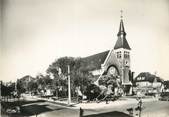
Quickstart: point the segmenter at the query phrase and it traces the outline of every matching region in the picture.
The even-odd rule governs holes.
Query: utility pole
[[[72,104],[71,103],[71,94],[70,81],[70,66],[68,64],[68,105]]]

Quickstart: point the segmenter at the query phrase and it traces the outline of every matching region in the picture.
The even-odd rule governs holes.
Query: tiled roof
[[[109,52],[109,51],[110,50],[106,51],[96,54],[86,57],[83,58],[83,61],[86,68],[91,71],[92,70],[102,69],[101,68],[101,64],[103,64]]]
[[[157,79],[157,82],[163,82],[161,81],[163,80],[158,77],[154,75],[149,73],[150,72],[144,72],[140,73],[135,79],[135,82],[142,82],[143,81],[154,82],[155,78]],[[142,78],[142,79],[139,78],[143,77]]]
[[[27,81],[35,79],[36,78],[31,77],[33,76],[27,75],[21,78],[20,79],[20,80],[25,81]]]

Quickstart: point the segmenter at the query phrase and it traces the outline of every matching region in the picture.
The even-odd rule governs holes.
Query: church
[[[122,16],[121,15],[119,30],[117,34],[117,40],[114,46],[114,47],[109,50],[93,55],[86,57],[83,58],[83,59],[85,63],[85,67],[88,68],[89,72],[94,76],[96,85],[99,85],[99,80],[106,75],[112,75],[116,77],[121,81],[122,86],[126,88],[128,94],[131,94],[131,88],[132,84],[130,79],[131,74],[130,65],[130,53],[131,49],[128,43],[126,38],[126,34],[125,30]]]

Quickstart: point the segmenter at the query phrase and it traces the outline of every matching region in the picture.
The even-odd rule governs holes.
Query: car
[[[159,99],[161,101],[169,101],[169,92],[162,92]]]

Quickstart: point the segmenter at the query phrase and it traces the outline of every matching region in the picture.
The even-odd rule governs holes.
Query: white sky
[[[117,38],[117,33],[119,28],[120,18],[120,10],[123,9],[124,13],[124,24],[127,35],[127,39],[132,50],[131,61],[132,70],[137,74],[141,72],[149,72],[153,73],[155,72],[164,79],[169,79],[169,26],[169,0],[4,0],[3,8],[3,22],[2,24],[4,28],[3,33],[3,37],[0,41],[1,53],[1,63],[0,78],[4,81],[15,81],[16,79],[28,74],[34,76],[39,73],[44,73],[47,68],[56,58],[66,56],[82,57],[94,54],[113,48]]]

